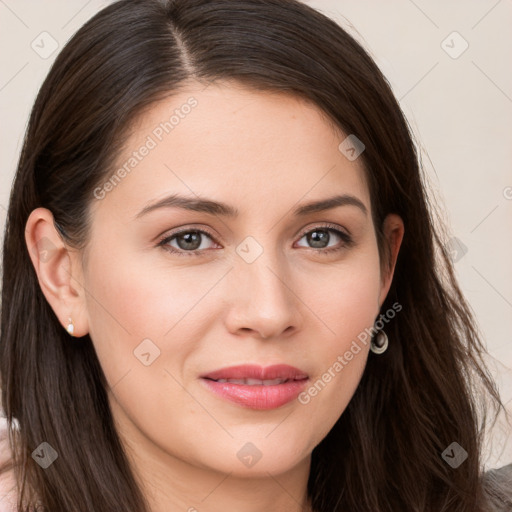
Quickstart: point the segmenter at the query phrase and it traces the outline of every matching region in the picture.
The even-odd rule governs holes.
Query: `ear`
[[[397,258],[404,234],[404,225],[401,217],[395,214],[389,214],[385,219],[383,225],[384,243],[387,245],[384,254],[388,256],[381,266],[381,288],[379,296],[379,308],[381,307],[390,289],[394,273]]]
[[[25,239],[29,254],[37,275],[41,290],[65,330],[71,317],[74,325],[74,337],[81,337],[88,333],[88,325],[86,313],[86,305],[84,292],[82,267],[78,251],[72,249],[64,242],[55,226],[52,212],[45,208],[37,208],[30,213],[25,228]]]

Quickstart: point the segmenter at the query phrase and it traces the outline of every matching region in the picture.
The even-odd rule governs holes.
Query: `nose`
[[[277,257],[269,250],[265,250],[255,261],[249,263],[240,258],[235,261],[235,268],[229,273],[228,294],[226,301],[230,306],[225,320],[228,331],[235,334],[251,333],[255,336],[265,339],[275,339],[289,336],[301,328],[303,316],[301,308],[303,304],[299,295],[294,289],[294,282],[289,263]]]

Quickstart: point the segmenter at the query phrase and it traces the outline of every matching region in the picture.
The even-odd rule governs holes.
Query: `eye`
[[[312,244],[312,249],[321,249],[316,252],[325,253],[329,253],[338,251],[352,246],[353,244],[353,240],[349,234],[342,231],[336,226],[332,225],[326,225],[322,226],[318,226],[303,233],[301,239],[305,238],[308,244]],[[331,233],[334,233],[334,239],[338,238],[342,241],[342,245],[338,244],[330,247],[328,244],[332,239]]]
[[[188,228],[177,231],[166,236],[158,242],[157,246],[162,247],[169,252],[181,256],[199,256],[209,248],[208,243],[204,243],[206,238],[213,242],[214,238],[211,233],[203,229],[196,229]],[[302,233],[299,241],[306,237],[307,243],[312,244],[311,249],[319,249],[314,252],[327,253],[332,253],[352,246],[354,243],[350,235],[341,230],[338,226],[330,225],[318,226]],[[334,233],[334,239],[339,238],[342,242],[332,247],[328,245],[332,238],[331,233]]]
[[[199,251],[203,251],[205,247],[203,243],[205,236],[212,240],[214,236],[202,229],[184,229],[167,236],[158,243],[158,246],[161,246],[168,251],[176,255],[194,256],[199,255]],[[171,242],[176,242],[178,247],[171,245]]]

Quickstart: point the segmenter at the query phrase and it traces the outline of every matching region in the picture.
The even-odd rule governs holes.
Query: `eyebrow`
[[[137,219],[155,210],[162,208],[170,208],[174,207],[208,214],[234,218],[240,214],[238,209],[225,203],[220,202],[200,197],[194,198],[173,194],[143,208],[134,218]],[[308,203],[295,208],[292,213],[296,216],[304,216],[313,213],[329,210],[337,207],[350,205],[358,208],[367,216],[368,210],[362,201],[356,197],[348,194],[342,195],[338,195],[325,199]]]

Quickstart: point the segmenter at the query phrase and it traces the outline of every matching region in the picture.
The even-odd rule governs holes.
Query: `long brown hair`
[[[363,158],[382,265],[388,258],[381,227],[387,213],[398,213],[405,223],[405,234],[396,266],[394,279],[382,310],[397,302],[404,308],[386,328],[391,344],[382,356],[370,354],[365,372],[352,400],[330,432],[313,451],[308,490],[315,512],[357,511],[362,512],[478,512],[483,510],[481,445],[490,405],[498,412],[503,405],[482,358],[485,349],[471,311],[456,282],[451,260],[444,245],[448,237],[427,197],[424,177],[406,120],[384,76],[363,48],[335,22],[296,0],[120,0],[101,10],[74,35],[58,56],[40,90],[32,110],[9,202],[4,244],[0,351],[2,402],[10,426],[15,417],[19,427],[10,429],[15,443],[16,476],[20,485],[19,510],[33,510],[37,503],[44,510],[55,512],[147,512],[149,508],[135,479],[115,429],[106,394],[107,383],[88,335],[73,344],[40,290],[23,235],[29,213],[38,206],[50,209],[68,245],[84,249],[91,229],[89,211],[95,188],[109,177],[132,122],[144,109],[194,80],[206,84],[226,78],[263,91],[280,91],[312,100],[343,133],[356,135],[365,145]],[[59,453],[59,459],[45,471],[35,463],[30,454],[44,440]],[[444,461],[441,454],[455,440],[469,454],[456,470]]]

